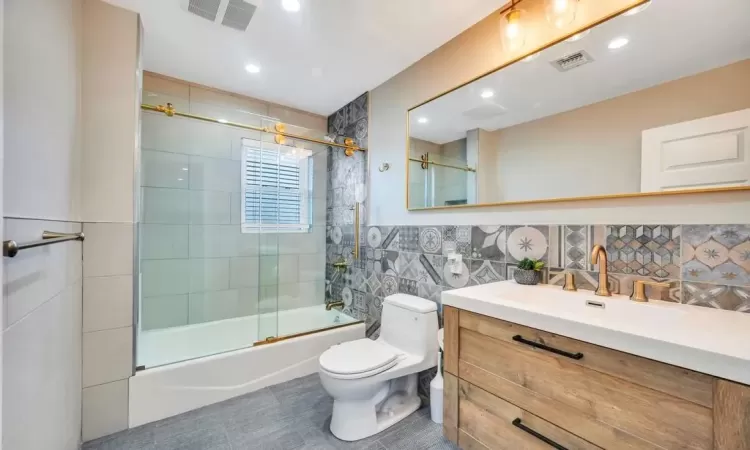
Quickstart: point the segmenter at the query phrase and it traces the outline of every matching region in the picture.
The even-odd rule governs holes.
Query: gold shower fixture
[[[356,141],[351,138],[344,138],[344,144],[303,136],[287,132],[285,123],[276,123],[273,129],[266,127],[261,127],[202,116],[189,113],[178,112],[171,102],[164,105],[156,105],[142,104],[141,109],[149,111],[159,112],[171,117],[178,116],[202,121],[211,123],[215,123],[264,133],[270,133],[274,134],[274,141],[278,144],[282,145],[286,142],[286,138],[311,142],[328,146],[343,148],[346,156],[352,156],[356,151],[366,152],[367,149],[356,145]]]

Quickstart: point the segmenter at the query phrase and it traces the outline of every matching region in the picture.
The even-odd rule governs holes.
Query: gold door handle
[[[651,286],[661,288],[670,288],[672,283],[662,282],[656,282],[644,280],[635,280],[634,283],[633,294],[631,297],[632,300],[638,302],[648,302],[649,300],[646,294],[645,290],[646,286]]]

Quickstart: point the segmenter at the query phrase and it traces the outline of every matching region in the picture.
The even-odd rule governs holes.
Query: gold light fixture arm
[[[352,156],[356,151],[366,152],[367,149],[356,145],[354,140],[350,138],[346,138],[344,144],[340,144],[286,132],[285,124],[281,123],[277,123],[273,130],[268,128],[233,122],[187,113],[177,111],[171,103],[167,103],[167,105],[156,105],[142,104],[141,109],[149,111],[159,112],[171,117],[175,116],[189,118],[211,123],[221,124],[238,128],[256,131],[264,133],[271,133],[275,134],[275,141],[281,144],[285,142],[284,138],[288,138],[310,142],[344,149],[347,156]]]

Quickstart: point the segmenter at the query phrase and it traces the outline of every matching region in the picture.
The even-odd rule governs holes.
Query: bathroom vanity
[[[750,314],[657,301],[637,303],[624,296],[601,297],[589,292],[566,292],[555,286],[521,286],[511,280],[444,292],[445,358],[444,435],[463,449],[683,449],[750,450]]]

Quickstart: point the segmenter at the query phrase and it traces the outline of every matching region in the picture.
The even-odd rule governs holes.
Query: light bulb
[[[624,37],[619,37],[614,39],[608,44],[608,48],[612,50],[620,49],[621,48],[627,45],[629,42],[628,38]]]
[[[578,0],[545,0],[546,2],[545,11],[548,22],[557,28],[563,28],[573,22],[576,16],[578,4]]]
[[[509,13],[505,15],[502,25],[504,28],[502,34],[502,40],[506,51],[514,52],[520,50],[525,44],[526,31],[523,21],[525,14],[522,10],[513,8]]]
[[[300,2],[299,0],[282,0],[282,7],[286,10],[290,12],[297,12],[299,11],[301,7]]]

